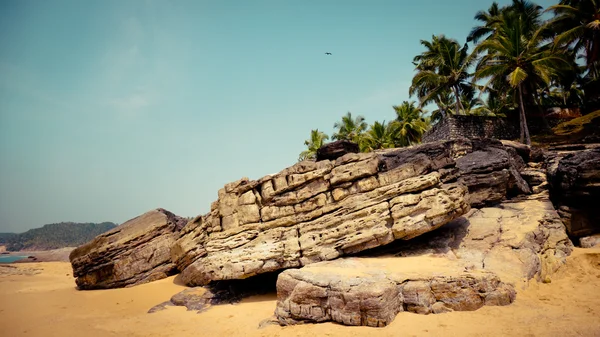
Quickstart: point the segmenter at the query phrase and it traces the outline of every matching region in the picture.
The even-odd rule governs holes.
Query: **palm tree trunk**
[[[540,116],[542,123],[543,134],[544,133],[549,133],[551,132],[551,128],[545,115],[545,113],[542,106],[542,99],[541,94],[538,94],[533,87],[533,85],[529,86],[531,92],[533,96],[533,103],[537,106]]]
[[[525,112],[524,107],[522,91],[522,84],[519,84],[518,88],[519,94],[520,116],[520,139],[521,143],[524,143],[528,145],[531,145],[531,141],[529,131],[527,125]]]
[[[456,85],[452,87],[456,98],[456,110],[457,108],[456,115],[461,114],[461,110],[464,110],[461,102],[460,101],[460,97],[458,92],[458,88]]]

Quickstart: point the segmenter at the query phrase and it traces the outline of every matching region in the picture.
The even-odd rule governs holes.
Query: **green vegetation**
[[[600,110],[598,110],[581,117],[573,119],[569,121],[561,123],[552,129],[553,133],[545,135],[539,135],[532,137],[532,144],[536,146],[543,147],[551,145],[560,145],[578,143],[582,142],[586,137],[596,137],[596,141],[600,139],[599,134],[600,136]]]
[[[46,250],[67,247],[73,247],[81,245],[91,240],[98,235],[116,227],[116,224],[111,222],[95,223],[83,223],[61,222],[63,223],[47,224],[40,228],[32,229],[20,234],[8,233],[4,233],[0,234],[0,244],[6,245],[7,249],[11,251],[26,250]]]
[[[346,139],[358,143],[361,151],[371,151],[384,148],[406,146],[420,142],[421,137],[431,123],[436,123],[448,115],[471,115],[503,117],[518,116],[520,123],[520,139],[522,143],[532,144],[527,121],[534,114],[540,117],[546,132],[550,135],[558,130],[551,130],[545,118],[545,108],[552,107],[575,108],[590,112],[600,107],[600,0],[562,0],[546,9],[528,0],[513,0],[509,5],[501,6],[495,2],[486,10],[477,12],[474,17],[480,24],[471,30],[464,44],[443,35],[433,35],[430,41],[420,41],[425,50],[414,57],[415,73],[408,93],[418,99],[418,106],[408,102],[393,107],[398,117],[389,123],[376,121],[369,126],[361,115],[355,118],[349,113],[333,126],[337,130],[332,139]],[[305,141],[309,149],[305,152],[316,153],[315,144],[322,144],[327,137],[322,132],[318,142]],[[424,106],[435,106],[427,116],[423,110]],[[546,22],[543,17],[545,13],[553,14]],[[301,156],[300,160],[311,159],[315,156]]]

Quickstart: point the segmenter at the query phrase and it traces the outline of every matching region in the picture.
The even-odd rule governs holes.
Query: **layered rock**
[[[187,221],[163,209],[155,209],[128,221],[110,231],[98,236],[93,240],[73,250],[69,256],[73,269],[73,275],[76,279],[76,283],[79,289],[91,289],[114,288],[136,285],[164,278],[177,272],[176,265],[170,260],[170,250],[176,239],[180,230]]]
[[[558,215],[547,198],[542,195],[515,201],[506,201],[497,206],[471,210],[468,214],[436,230],[409,241],[401,241],[364,253],[378,258],[367,257],[339,259],[331,262],[323,262],[297,269],[284,271],[280,276],[277,284],[278,292],[277,316],[281,324],[295,324],[301,322],[314,322],[333,321],[348,325],[385,326],[401,311],[409,311],[419,313],[438,313],[453,310],[474,310],[484,305],[507,305],[515,299],[515,290],[513,286],[524,285],[532,278],[547,282],[551,281],[551,276],[565,261],[566,256],[570,254],[572,246]]]
[[[576,237],[586,236],[600,231],[600,213],[597,206],[600,199],[600,144],[594,145],[571,145],[552,148],[547,154],[546,163],[552,198],[567,228],[569,235]]]
[[[359,154],[349,153],[333,161],[301,162],[276,174],[252,181],[245,179],[229,184],[219,191],[219,199],[212,205],[210,214],[197,217],[184,228],[180,238],[172,249],[172,258],[182,272],[182,280],[189,285],[204,285],[214,280],[241,279],[267,272],[301,266],[316,262],[329,260],[389,243],[397,239],[408,240],[437,228],[467,212],[470,207],[465,199],[467,189],[461,184],[455,183],[457,176],[454,157],[470,151],[471,143],[466,141],[459,144],[455,142],[435,143],[378,153]]]
[[[524,167],[523,160],[513,147],[505,147],[501,142],[488,139],[473,140],[468,153],[456,159],[456,165],[459,169],[460,176],[459,182],[465,184],[469,190],[469,201],[472,207],[479,207],[487,205],[494,205],[506,199],[507,195],[527,194],[532,192],[527,184],[518,172]]]
[[[335,160],[340,157],[346,154],[351,153],[359,153],[359,148],[358,144],[351,142],[347,140],[340,140],[328,143],[317,150],[316,161],[329,160]]]
[[[397,258],[393,261],[364,258],[348,258],[327,262],[323,262],[297,269],[284,271],[277,280],[278,300],[275,313],[281,325],[297,324],[304,322],[319,322],[332,321],[347,325],[358,325],[380,327],[388,325],[400,311],[408,311],[423,314],[475,310],[485,305],[508,305],[515,299],[515,292],[512,286],[503,283],[492,273],[477,271],[466,271],[459,263],[435,263],[435,260],[414,258]]]

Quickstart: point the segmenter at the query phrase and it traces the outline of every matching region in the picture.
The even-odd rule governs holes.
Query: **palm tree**
[[[375,121],[373,125],[371,125],[369,129],[364,136],[360,145],[361,152],[368,152],[380,149],[391,148],[395,147],[395,140],[397,131],[395,123],[386,123],[384,120],[382,123]]]
[[[358,116],[353,119],[351,113],[349,112],[343,116],[341,121],[334,124],[334,128],[338,130],[332,137],[333,140],[348,140],[356,143],[360,143],[361,137],[367,128],[368,126],[363,116]]]
[[[510,109],[510,105],[506,97],[502,97],[494,93],[489,93],[486,100],[479,100],[480,106],[475,108],[470,112],[474,115],[485,116],[506,117],[506,112]]]
[[[453,114],[452,106],[456,105],[454,96],[453,96],[452,92],[447,90],[441,93],[434,98],[434,101],[437,107],[438,108],[431,112],[430,118],[432,123],[436,123],[442,119],[442,118],[448,114]]]
[[[467,38],[467,42],[472,42],[477,43],[481,39],[488,36],[494,32],[494,28],[501,20],[501,10],[497,2],[493,2],[487,12],[483,11],[477,12],[474,18],[479,21],[483,23],[483,25],[474,27],[469,34]]]
[[[550,6],[546,11],[554,11],[555,17],[546,24],[556,33],[554,40],[555,46],[560,47],[566,46],[571,48],[576,53],[581,53],[585,56],[586,66],[593,79],[597,79],[600,75],[600,0],[561,0],[558,5]]]
[[[394,126],[396,135],[395,146],[406,146],[420,142],[423,134],[429,127],[430,121],[424,117],[424,111],[419,107],[415,106],[415,102],[410,102],[404,101],[400,106],[392,106],[396,113],[397,119],[392,123],[397,124]]]
[[[460,94],[470,86],[468,81],[469,75],[467,71],[472,64],[474,59],[468,52],[468,45],[461,46],[455,39],[449,39],[442,35],[438,36],[432,36],[432,42],[421,40],[421,43],[427,50],[414,58],[413,62],[416,66],[417,73],[414,77],[409,92],[410,96],[417,94],[421,106],[434,102],[437,97],[445,91],[451,90],[455,96],[456,100],[456,111],[462,111],[463,109],[460,100]]]
[[[534,100],[535,91],[530,89],[543,84],[548,86],[552,78],[557,76],[561,70],[570,67],[569,60],[565,55],[554,51],[543,43],[544,37],[539,30],[531,32],[531,23],[536,20],[529,11],[519,14],[515,12],[504,16],[502,22],[498,24],[493,37],[482,42],[475,48],[474,53],[488,52],[480,60],[477,65],[474,80],[491,78],[488,83],[506,81],[517,93],[520,112],[520,140],[529,145],[531,142],[526,120],[523,95],[529,95],[530,99]]]
[[[299,155],[298,161],[308,160],[312,160],[316,159],[317,150],[325,144],[325,140],[329,139],[329,136],[322,132],[317,129],[311,131],[310,139],[304,141],[304,143],[308,148]]]

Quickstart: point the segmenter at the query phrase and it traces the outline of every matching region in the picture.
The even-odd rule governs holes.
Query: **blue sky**
[[[185,217],[207,212],[223,184],[244,177],[255,179],[294,164],[311,129],[318,128],[331,135],[334,122],[347,112],[363,115],[369,122],[393,119],[393,106],[408,99],[408,89],[413,73],[412,58],[423,50],[418,41],[439,33],[463,41],[474,23],[473,14],[489,7],[491,1],[472,0],[370,1],[341,0],[271,1],[117,1],[1,0],[0,5],[0,217],[0,231],[20,232],[49,223],[65,221],[88,222],[114,221],[120,223],[153,208],[162,207]],[[537,1],[546,8],[556,1]]]

